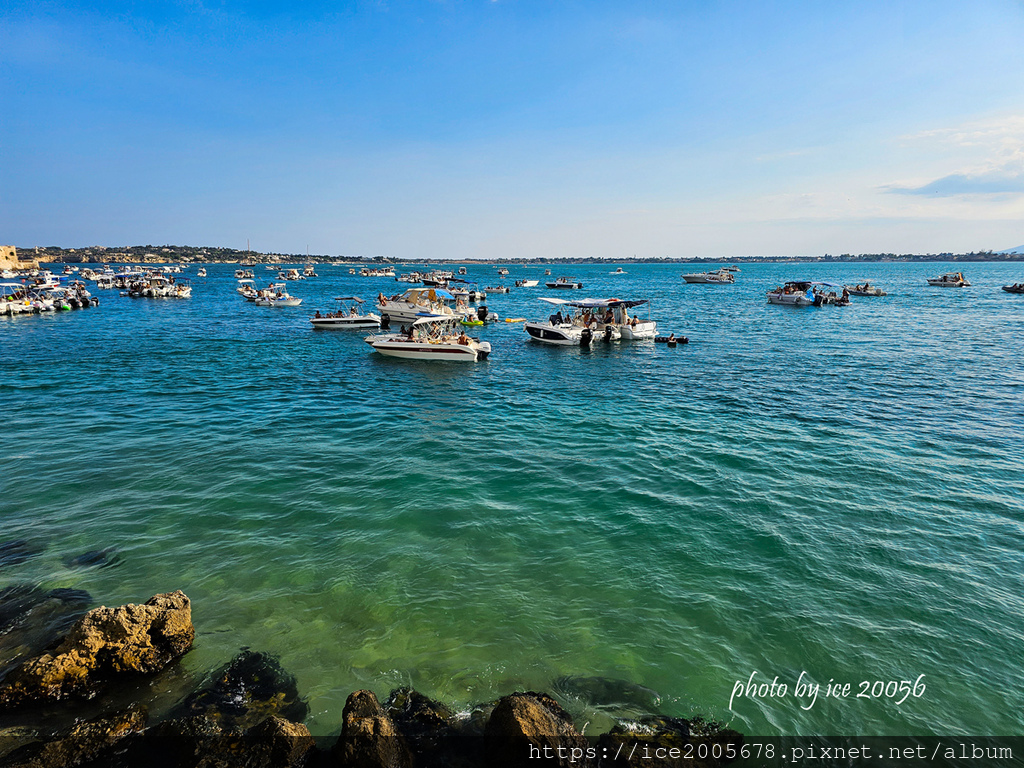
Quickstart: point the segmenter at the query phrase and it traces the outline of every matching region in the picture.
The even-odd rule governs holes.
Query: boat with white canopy
[[[489,343],[466,335],[465,331],[458,324],[458,318],[447,315],[424,315],[417,318],[401,332],[368,336],[364,341],[383,355],[400,358],[420,360],[472,362],[485,359],[492,349]]]

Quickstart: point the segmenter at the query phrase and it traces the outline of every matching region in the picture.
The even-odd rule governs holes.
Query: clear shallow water
[[[0,319],[4,367],[0,395],[6,426],[0,539],[30,538],[48,545],[42,557],[0,570],[0,585],[26,580],[85,589],[109,606],[181,587],[193,600],[198,642],[183,664],[197,672],[222,664],[243,645],[276,653],[309,698],[314,735],[337,731],[346,694],[362,686],[383,694],[403,683],[461,707],[521,688],[550,690],[560,675],[601,675],[658,690],[666,714],[709,714],[749,734],[1023,733],[1024,545],[1024,299],[998,290],[1023,278],[1024,265],[966,264],[971,289],[928,289],[924,280],[949,269],[940,264],[744,265],[735,286],[687,286],[678,278],[690,265],[626,265],[627,276],[608,275],[615,265],[571,267],[587,288],[574,296],[650,297],[660,328],[692,338],[685,348],[627,342],[588,350],[548,348],[527,341],[520,325],[497,324],[479,331],[495,347],[490,361],[463,366],[392,360],[371,352],[358,332],[313,332],[306,317],[336,294],[400,290],[394,281],[349,276],[346,268],[321,266],[319,278],[291,285],[306,301],[300,309],[259,309],[234,294],[233,266],[212,266],[189,301],[132,300],[102,291],[98,310]],[[809,277],[847,283],[870,278],[892,294],[844,308],[794,309],[766,305],[763,292],[783,280]],[[855,684],[850,697],[802,709],[791,688],[802,670],[824,686],[831,679]],[[913,680],[923,673],[927,690],[903,703],[855,696],[861,680]],[[546,317],[543,287],[492,296],[489,305],[503,317]],[[753,673],[791,685],[787,698],[729,701],[735,683]],[[117,546],[123,562],[117,568],[70,570],[61,557],[107,546]],[[596,730],[608,722],[578,701],[566,702]],[[482,286],[498,283],[494,267],[469,267]],[[512,266],[510,278],[542,277],[543,269]]]

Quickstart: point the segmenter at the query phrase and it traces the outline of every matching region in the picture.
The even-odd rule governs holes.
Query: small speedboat
[[[695,273],[683,274],[682,277],[686,283],[701,284],[731,284],[735,283],[735,277],[730,270],[724,269],[699,273]]]
[[[863,282],[855,285],[846,285],[844,287],[850,295],[865,297],[882,297],[888,295],[885,291],[875,286],[871,285],[867,280]]]
[[[277,283],[266,289],[260,291],[258,296],[254,299],[254,303],[258,306],[277,308],[284,307],[296,307],[302,304],[302,298],[294,297],[287,293],[284,283]]]
[[[955,273],[947,273],[935,278],[931,278],[927,280],[928,285],[938,287],[960,287],[969,286],[972,284],[959,272]]]
[[[818,307],[827,305],[846,306],[850,304],[849,296],[845,293],[839,296],[836,289],[841,287],[832,283],[817,281],[791,281],[786,283],[781,287],[776,287],[767,293],[767,301],[771,304],[800,307],[813,306]]]
[[[583,283],[567,277],[560,277],[553,281],[548,281],[544,284],[549,288],[560,289],[580,289],[583,287]]]
[[[1006,286],[1002,286],[1002,289],[1007,292],[1017,294],[1024,294],[1024,283],[1017,283],[1017,284]]]
[[[536,287],[540,282],[537,280],[520,279],[515,281],[515,287]]]
[[[622,267],[618,267],[617,269],[609,273],[610,274],[614,275],[627,274],[623,269]]]
[[[318,310],[314,316],[309,318],[310,322],[315,329],[371,329],[380,327],[381,317],[375,313],[363,313],[362,308],[363,300],[353,296],[345,296],[334,299],[338,302],[338,310],[322,315]]]
[[[366,337],[365,342],[385,356],[419,360],[471,362],[486,359],[491,350],[490,344],[468,336],[458,328],[458,320],[451,316],[426,315],[417,319],[401,332],[394,334],[385,334]]]

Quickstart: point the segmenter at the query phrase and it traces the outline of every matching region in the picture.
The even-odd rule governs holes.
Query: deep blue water
[[[1024,298],[999,291],[999,285],[1024,280],[1024,264],[962,264],[972,288],[930,289],[924,280],[952,268],[942,264],[744,265],[734,286],[684,285],[679,275],[691,265],[624,265],[627,275],[611,276],[614,265],[560,268],[585,281],[580,296],[648,298],[661,330],[691,337],[687,346],[624,343],[569,350],[530,343],[519,324],[497,323],[479,331],[495,348],[489,361],[462,365],[393,360],[371,351],[359,332],[313,331],[306,318],[337,294],[399,291],[395,281],[350,276],[346,267],[319,266],[321,277],[290,286],[306,303],[297,309],[259,309],[234,294],[233,265],[211,266],[189,301],[133,300],[105,291],[96,310],[0,319],[4,373],[0,387],[5,440],[0,540],[29,538],[47,546],[42,556],[0,570],[0,586],[24,580],[88,590],[101,604],[114,605],[181,588],[193,599],[198,641],[183,663],[197,672],[222,664],[242,645],[277,653],[309,699],[313,734],[337,731],[348,692],[407,684],[461,707],[519,689],[552,690],[561,675],[605,676],[657,690],[667,714],[707,714],[749,734],[1024,733],[1024,625]],[[848,308],[793,309],[766,305],[763,292],[785,279],[881,283],[890,296],[858,299]],[[490,297],[489,306],[502,317],[546,318],[543,286]],[[800,704],[791,689],[803,670],[824,688],[830,680],[854,683],[850,697]],[[752,673],[790,685],[786,698],[729,701],[735,684]],[[890,698],[856,698],[860,682],[919,680],[926,690],[898,705]],[[122,562],[114,568],[69,569],[62,557],[116,546]],[[609,719],[582,700],[562,699],[596,733]],[[470,266],[481,286],[498,283],[495,267]],[[510,278],[543,277],[543,268],[512,265]]]

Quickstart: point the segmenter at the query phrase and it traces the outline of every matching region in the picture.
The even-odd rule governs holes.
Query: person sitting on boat
[[[633,316],[630,322],[630,324],[631,328],[635,328],[638,323],[638,318],[637,316]]]
[[[469,338],[463,330],[458,338],[458,344],[466,346],[470,345],[469,344]]]
[[[603,318],[602,322],[607,325],[613,323],[614,317],[611,309],[608,308]]]
[[[377,299],[378,303],[382,305],[386,302],[385,295],[381,292],[379,292]]]
[[[357,311],[355,306],[354,305],[350,308],[349,315],[350,317],[354,317],[357,315]]]
[[[318,309],[315,314],[315,318],[317,319],[321,319],[323,317]]]

